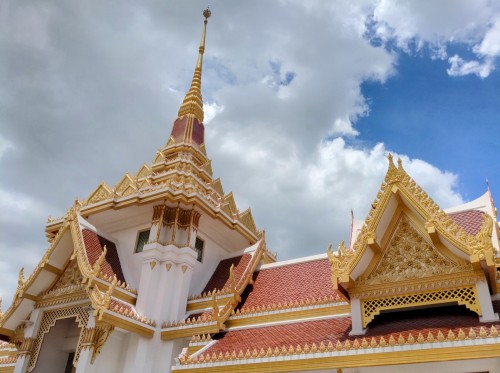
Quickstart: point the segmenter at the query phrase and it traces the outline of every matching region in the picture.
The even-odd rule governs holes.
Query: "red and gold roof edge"
[[[294,361],[293,370],[301,370],[302,366],[296,363],[301,360],[313,358],[319,365],[321,359],[332,359],[332,363],[340,357],[352,355],[358,358],[355,366],[381,365],[383,362],[375,363],[374,358],[385,352],[394,355],[405,355],[404,351],[395,352],[394,347],[410,347],[406,363],[424,361],[418,352],[425,352],[425,361],[436,361],[429,357],[429,350],[439,350],[440,361],[485,357],[477,351],[485,350],[484,346],[489,346],[487,356],[494,357],[500,352],[499,326],[492,325],[488,328],[482,327],[471,327],[465,330],[461,328],[455,333],[451,328],[444,332],[440,330],[433,332],[414,334],[410,332],[406,336],[401,333],[392,333],[387,337],[362,337],[346,340],[342,342],[338,340],[335,344],[331,341],[318,343],[308,343],[278,347],[263,347],[259,349],[235,350],[224,353],[196,353],[192,356],[181,356],[180,360],[181,366],[177,366],[175,370],[190,371],[239,371],[237,365],[243,365],[246,371],[253,371],[251,363],[265,371],[279,372],[290,368],[285,362]],[[459,354],[453,353],[453,358],[445,358],[447,351],[463,347],[463,341],[473,342],[465,348],[467,354]],[[398,357],[397,361],[389,359],[384,359],[383,364],[394,364],[402,362]],[[269,370],[264,368],[263,363],[271,364]],[[322,361],[323,369],[329,366]],[[365,363],[360,365],[360,359]],[[313,364],[310,359],[308,365]]]

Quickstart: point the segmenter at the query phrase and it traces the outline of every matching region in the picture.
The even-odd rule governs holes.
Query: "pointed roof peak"
[[[199,48],[199,53],[191,85],[178,112],[178,117],[180,118],[186,115],[190,115],[196,118],[200,123],[204,121],[203,102],[201,92],[201,79],[203,56],[205,50],[206,28],[208,21],[208,19],[211,15],[211,11],[208,7],[203,12],[203,16],[205,17],[202,35]]]

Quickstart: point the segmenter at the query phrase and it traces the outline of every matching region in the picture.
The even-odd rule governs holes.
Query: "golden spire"
[[[178,113],[179,118],[189,114],[197,118],[200,123],[203,122],[204,117],[202,96],[201,93],[201,82],[202,64],[205,47],[205,41],[207,21],[211,14],[209,7],[203,11],[203,16],[205,17],[203,31],[199,49],[199,54],[190,89],[187,93],[181,106]]]

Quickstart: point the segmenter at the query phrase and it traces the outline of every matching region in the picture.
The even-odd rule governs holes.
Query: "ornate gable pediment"
[[[82,283],[83,278],[77,264],[76,260],[71,260],[66,267],[66,268],[58,280],[50,290],[50,292],[57,290],[79,285]]]
[[[458,258],[451,258],[444,254],[430,242],[425,239],[412,224],[409,218],[402,214],[399,220],[392,236],[374,269],[365,276],[361,276],[356,282],[369,285],[392,283],[436,276],[445,274],[458,273],[472,269],[472,265]]]

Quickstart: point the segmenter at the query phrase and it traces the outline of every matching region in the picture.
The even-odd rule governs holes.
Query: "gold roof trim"
[[[396,168],[391,154],[388,155],[389,167],[381,187],[358,236],[352,248],[346,248],[342,242],[339,246],[339,250],[334,254],[330,246],[328,251],[333,278],[345,283],[349,282],[349,277],[351,273],[358,264],[370,243],[373,244],[376,229],[392,196],[396,195],[402,199],[423,217],[427,229],[438,233],[455,247],[470,257],[471,263],[483,260],[493,265],[493,249],[491,241],[491,217],[485,214],[485,221],[480,232],[475,236],[468,233],[451,219],[404,170],[400,158]]]
[[[368,367],[375,365],[391,365],[405,363],[417,363],[425,361],[433,361],[456,360],[474,358],[479,354],[484,357],[496,357],[500,348],[495,341],[499,334],[498,326],[482,327],[462,328],[455,332],[451,329],[440,331],[435,335],[430,332],[426,334],[411,332],[406,335],[402,333],[393,333],[388,336],[360,337],[353,339],[338,340],[335,344],[331,341],[327,343],[310,343],[300,344],[296,346],[288,345],[249,350],[233,350],[224,354],[196,353],[190,356],[182,355],[179,359],[183,372],[233,372],[238,370],[250,372],[273,371],[303,371],[311,367],[311,358],[323,359],[322,364],[327,368],[336,368],[340,366],[345,368]],[[468,346],[460,346],[463,340],[477,341],[482,344]],[[410,348],[414,344],[421,345],[431,344],[428,348],[418,349]],[[404,350],[387,352],[387,348],[401,346]],[[445,349],[441,348],[444,341],[453,344]],[[375,350],[383,353],[364,353]]]

